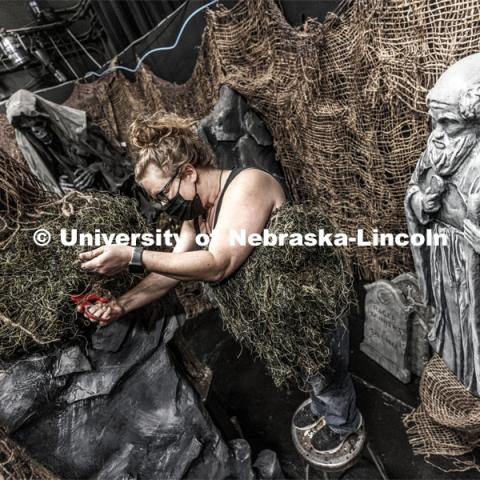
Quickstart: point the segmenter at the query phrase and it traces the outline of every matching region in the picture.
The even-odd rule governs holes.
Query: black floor
[[[184,335],[202,361],[208,364],[214,373],[212,388],[214,405],[225,409],[228,417],[236,417],[244,436],[251,444],[254,457],[259,450],[270,448],[278,453],[286,478],[298,479],[305,478],[304,465],[294,448],[290,435],[290,423],[292,415],[298,406],[307,396],[299,391],[277,390],[260,361],[255,361],[249,352],[241,348],[231,336],[222,330],[221,320],[215,312],[208,312],[193,320],[189,321],[183,330]],[[432,467],[421,457],[412,454],[401,418],[418,404],[418,380],[408,385],[403,384],[358,350],[362,338],[363,320],[359,314],[354,312],[350,320],[351,342],[351,369],[357,393],[358,405],[365,419],[369,441],[380,455],[390,479],[480,479],[480,472],[446,473]],[[367,457],[343,478],[358,480],[376,478],[364,468],[370,465]],[[310,471],[310,479],[322,478],[321,474]]]

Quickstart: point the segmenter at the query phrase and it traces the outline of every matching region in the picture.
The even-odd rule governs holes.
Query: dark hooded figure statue
[[[68,188],[83,190],[87,189],[104,190],[116,193],[127,193],[132,187],[132,166],[124,149],[113,145],[105,136],[98,126],[89,121],[85,112],[53,103],[25,90],[18,90],[7,102],[7,118],[16,130],[17,142],[31,170],[45,185],[50,191],[61,194]]]
[[[480,123],[480,54],[475,54],[461,60],[446,70],[429,93],[427,102],[433,130],[428,140],[427,147],[419,160],[409,186],[405,201],[407,221],[410,234],[424,233],[430,228],[433,234],[442,234],[444,241],[436,245],[412,246],[414,261],[424,302],[434,308],[434,323],[429,335],[431,345],[466,388],[474,394],[480,397],[480,147],[479,143]]]

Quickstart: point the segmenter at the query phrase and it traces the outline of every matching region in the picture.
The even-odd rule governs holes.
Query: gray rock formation
[[[220,89],[219,99],[211,113],[199,122],[199,133],[203,140],[210,144],[214,151],[217,159],[218,167],[228,169],[238,166],[256,166],[272,172],[281,182],[285,181],[280,163],[276,160],[272,137],[265,124],[258,114],[251,109],[241,95],[225,84]]]
[[[253,469],[249,443],[241,439],[227,443],[222,437],[192,386],[178,372],[167,344],[184,319],[183,315],[163,316],[153,307],[148,316],[126,317],[106,327],[98,329],[84,346],[66,346],[51,353],[37,354],[0,365],[0,422],[17,442],[35,459],[46,466],[61,478],[76,479],[195,479],[204,478],[227,479],[280,478],[278,462],[273,452],[264,451]]]

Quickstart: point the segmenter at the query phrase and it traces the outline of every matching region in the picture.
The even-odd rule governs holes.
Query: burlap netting
[[[9,244],[11,240],[20,227],[19,220],[33,213],[33,206],[48,199],[50,195],[44,190],[43,186],[40,182],[32,173],[26,163],[22,159],[13,157],[0,149],[0,250],[6,248]]]
[[[240,0],[233,9],[220,8],[207,14],[207,24],[195,69],[190,79],[182,85],[171,84],[155,77],[144,67],[132,83],[117,72],[90,84],[77,84],[67,104],[87,111],[112,138],[124,143],[128,126],[137,113],[157,110],[172,111],[199,119],[210,112],[218,96],[219,85],[225,83],[244,95],[250,105],[262,115],[273,136],[278,159],[284,168],[292,194],[297,201],[312,200],[325,214],[336,230],[352,234],[361,226],[369,236],[373,228],[394,233],[406,231],[403,204],[407,183],[429,135],[424,97],[443,71],[458,60],[479,50],[478,0],[357,0],[345,3],[336,15],[331,15],[323,25],[311,20],[298,29],[289,26],[274,0]],[[364,278],[387,278],[412,268],[409,248],[352,248],[342,250]],[[425,432],[425,440],[417,442],[416,450],[428,453],[460,454],[464,438],[445,433],[445,427],[424,427],[421,408],[415,417],[417,432]],[[464,425],[463,415],[473,403],[453,402],[458,411],[438,399],[452,397],[440,387],[448,376],[443,369],[436,383],[424,376],[423,389],[438,384],[437,406],[430,409]],[[21,161],[12,130],[0,116],[0,147],[9,157]],[[477,427],[472,416],[468,418],[466,430]],[[432,437],[440,438],[440,443],[432,443]],[[467,399],[462,389],[459,398]],[[438,363],[435,359],[427,371]]]
[[[447,367],[441,358],[435,354],[426,366],[422,375],[420,386],[420,392],[421,404],[416,410],[404,417],[404,424],[407,428],[410,443],[415,453],[425,455],[427,459],[432,455],[446,457],[454,464],[442,469],[449,471],[462,471],[474,468],[480,471],[480,465],[468,458],[456,458],[471,453],[480,443],[480,399],[471,394],[459,381]]]
[[[210,112],[218,96],[218,87],[224,82],[244,95],[252,107],[260,112],[273,134],[277,157],[284,168],[291,191],[296,201],[312,200],[325,212],[336,230],[354,234],[360,226],[368,237],[375,227],[384,232],[406,232],[403,203],[406,186],[420,153],[425,146],[428,133],[425,96],[441,73],[455,61],[478,50],[480,37],[477,0],[360,0],[345,3],[337,15],[331,15],[324,24],[309,19],[302,27],[294,28],[288,24],[274,0],[241,0],[231,9],[219,8],[207,13],[207,24],[194,73],[186,83],[177,85],[158,79],[143,67],[132,83],[117,72],[90,84],[78,84],[67,105],[86,109],[106,131],[120,141],[126,141],[127,126],[139,112],[161,110],[187,114],[199,119]],[[409,248],[365,248],[342,249],[364,278],[387,278],[412,268]]]

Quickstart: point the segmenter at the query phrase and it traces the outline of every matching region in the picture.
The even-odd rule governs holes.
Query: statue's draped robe
[[[418,163],[409,185],[405,201],[407,220],[410,235],[417,233],[426,234],[426,229],[430,228],[433,234],[444,234],[447,239],[446,246],[411,246],[416,270],[424,302],[434,307],[434,322],[428,337],[432,347],[443,359],[448,367],[472,394],[480,396],[480,352],[479,348],[480,320],[480,258],[463,236],[463,222],[466,217],[479,225],[480,158],[475,150],[462,163],[439,175],[429,161],[428,155],[424,153]],[[432,215],[425,214],[421,208],[420,192],[425,192],[427,188],[438,184],[438,178],[431,179],[436,176],[444,181],[446,190],[442,197],[442,206],[439,212]]]

